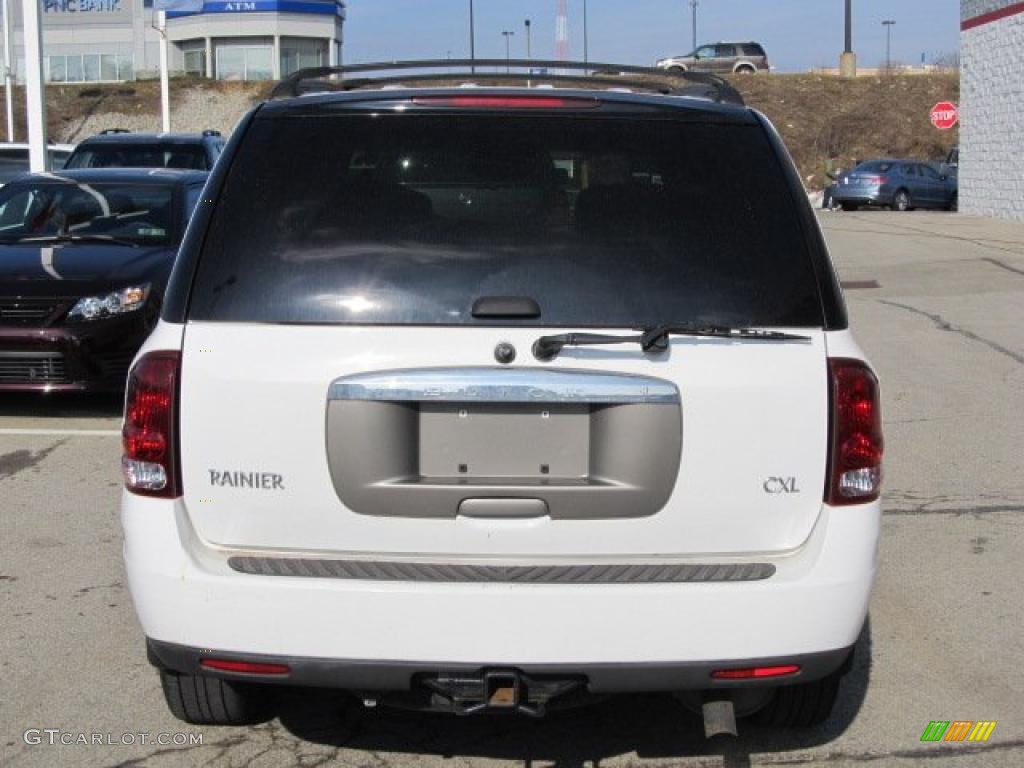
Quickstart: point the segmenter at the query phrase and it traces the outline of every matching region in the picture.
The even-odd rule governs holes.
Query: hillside
[[[878,156],[910,156],[937,161],[958,139],[958,130],[938,131],[928,122],[929,109],[940,100],[959,101],[959,77],[951,74],[899,75],[844,80],[833,76],[803,74],[735,77],[734,82],[750,105],[764,112],[779,130],[795,160],[808,189],[822,188],[826,157],[837,157],[837,164],[846,168],[853,158],[863,159]],[[52,141],[75,141],[105,128],[120,127],[136,130],[159,129],[159,84],[153,80],[129,83],[100,85],[52,85],[47,88],[48,118]],[[269,84],[213,81],[198,79],[173,79],[172,84],[172,129],[190,131],[213,128],[228,134],[244,111],[269,92]],[[16,89],[18,137],[24,139],[23,90]]]
[[[929,74],[862,77],[851,80],[821,75],[780,75],[733,78],[734,83],[748,104],[765,113],[778,129],[795,160],[807,187],[815,190],[823,187],[825,162],[828,157],[838,158],[838,165],[848,168],[852,160],[883,156],[941,160],[958,140],[959,129],[939,131],[930,124],[930,109],[939,101],[959,102],[959,76],[955,74]]]

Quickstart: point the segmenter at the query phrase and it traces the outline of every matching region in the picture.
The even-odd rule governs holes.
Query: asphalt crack
[[[841,762],[866,763],[896,759],[917,760],[947,760],[959,757],[984,753],[1015,751],[1024,748],[1024,741],[1019,739],[987,744],[954,744],[878,752],[829,752],[822,755],[810,755],[805,758],[788,758],[759,760],[759,764],[774,766],[800,765]]]
[[[1019,275],[1024,276],[1024,270],[1011,266],[998,259],[983,256],[981,260],[992,264],[1003,269]]]
[[[1012,359],[1018,363],[1024,365],[1024,356],[997,343],[976,334],[968,330],[955,325],[944,319],[941,315],[930,313],[907,304],[879,299],[879,303],[889,306],[896,307],[927,318],[932,321],[939,330],[954,333],[972,341],[980,343],[999,353]]]
[[[1018,505],[994,505],[990,506],[959,507],[949,508],[932,508],[920,507],[908,509],[887,509],[882,513],[886,516],[949,515],[955,516],[978,515],[1000,513],[1024,513],[1024,506]]]

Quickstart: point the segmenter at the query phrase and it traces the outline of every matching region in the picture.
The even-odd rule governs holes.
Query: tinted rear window
[[[65,167],[69,169],[120,167],[170,168],[200,170],[208,170],[210,166],[204,146],[197,144],[182,144],[178,145],[133,143],[121,145],[111,144],[96,144],[78,148],[71,157]]]
[[[821,326],[823,312],[793,197],[765,133],[759,125],[708,124],[661,119],[590,117],[431,116],[407,115],[284,117],[254,119],[238,150],[213,211],[193,290],[189,317],[200,320],[372,324],[489,324],[471,316],[473,302],[483,296],[528,296],[539,302],[542,314],[514,325],[633,327],[675,320],[760,325]]]

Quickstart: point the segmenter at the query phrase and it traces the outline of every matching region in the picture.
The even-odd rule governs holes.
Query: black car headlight
[[[144,306],[150,292],[150,284],[131,286],[105,294],[80,298],[68,313],[67,320],[75,322],[96,320],[117,316],[139,310]]]

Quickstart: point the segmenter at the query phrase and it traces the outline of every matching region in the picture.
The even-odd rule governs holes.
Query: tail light
[[[878,381],[874,374],[864,362],[855,359],[829,358],[829,389],[831,412],[829,469],[825,500],[829,505],[847,505],[873,501],[879,497],[882,475],[883,442]]]
[[[600,106],[601,102],[594,98],[539,96],[525,96],[515,95],[511,96],[463,95],[458,96],[430,96],[413,98],[413,103],[420,106],[495,109],[592,109]]]
[[[886,184],[888,180],[886,176],[875,175],[873,176],[868,176],[862,177],[862,181],[869,185],[882,185]]]
[[[158,351],[145,354],[133,367],[128,378],[123,429],[123,449],[122,466],[126,488],[136,494],[165,498],[174,498],[181,495],[179,451],[177,436],[177,397],[180,368],[180,353],[175,351]]]

